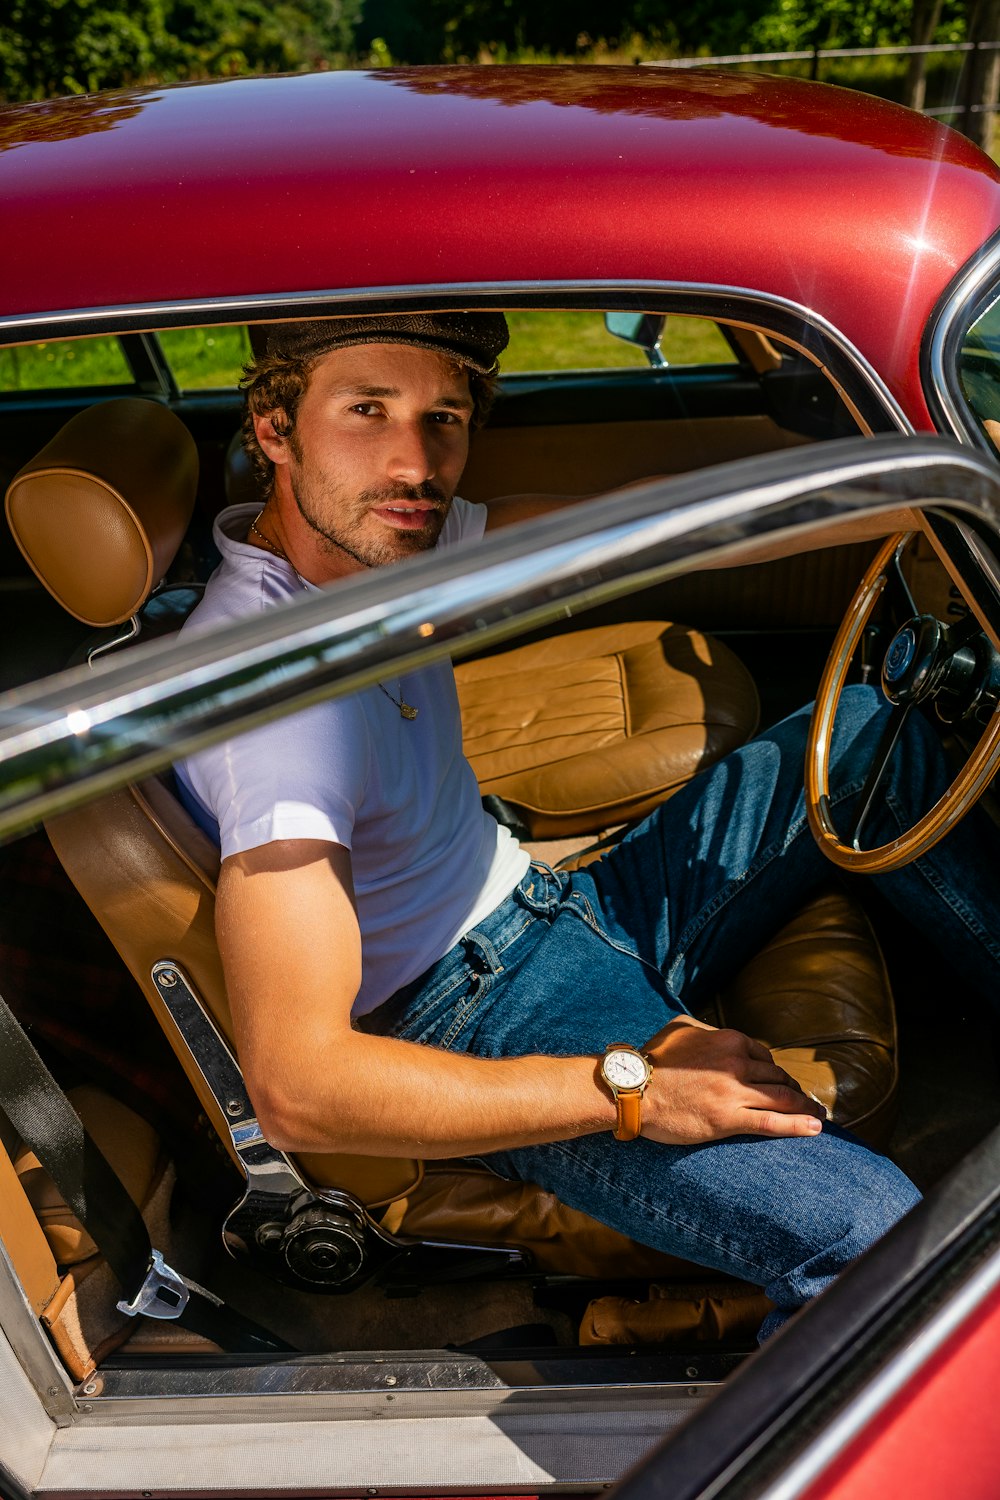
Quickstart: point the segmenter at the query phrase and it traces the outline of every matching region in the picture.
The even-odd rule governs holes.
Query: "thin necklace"
[[[378,685],[385,694],[398,708],[403,719],[414,721],[418,716],[419,709],[405,701],[402,697],[400,681],[400,697],[397,698],[379,681]]]
[[[259,542],[273,554],[293,566],[285,551],[276,543],[262,533],[257,524],[263,510],[250,523],[249,534],[255,536]],[[398,709],[402,718],[409,721],[415,720],[418,716],[419,709],[403,700],[400,681],[400,698],[395,697],[382,683],[378,682],[378,686]]]
[[[282,548],[262,533],[257,524],[263,512],[262,510],[250,523],[249,534],[255,536],[258,542],[278,557],[290,563],[290,559]]]

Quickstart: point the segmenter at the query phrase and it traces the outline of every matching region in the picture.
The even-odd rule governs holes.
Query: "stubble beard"
[[[345,554],[364,568],[378,568],[434,548],[451,506],[451,499],[434,483],[427,481],[418,486],[397,485],[364,491],[353,500],[333,499],[336,484],[323,476],[318,487],[320,496],[328,502],[324,505],[318,504],[314,486],[304,480],[301,473],[289,475],[294,499],[302,517],[325,552]],[[426,512],[426,524],[416,531],[394,531],[370,516],[375,506],[419,500],[434,502],[436,509]],[[336,505],[336,523],[329,515]],[[377,527],[384,535],[372,531]]]

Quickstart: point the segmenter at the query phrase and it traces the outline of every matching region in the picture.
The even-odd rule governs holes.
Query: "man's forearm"
[[[569,1138],[612,1128],[616,1118],[615,1102],[597,1079],[596,1058],[532,1056],[489,1060],[353,1031],[331,1046],[310,1049],[299,1045],[251,1082],[251,1092],[267,1139],[283,1150],[312,1152],[339,1151],[376,1155],[417,1155],[430,1159],[473,1154]]]

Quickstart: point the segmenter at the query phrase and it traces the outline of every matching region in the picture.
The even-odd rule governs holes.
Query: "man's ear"
[[[278,409],[265,415],[254,415],[253,420],[255,433],[261,449],[270,460],[278,465],[288,463],[288,441],[276,431],[274,424],[276,419],[283,426],[285,414],[283,410]]]

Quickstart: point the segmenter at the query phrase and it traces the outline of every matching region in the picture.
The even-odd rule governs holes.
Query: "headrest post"
[[[89,651],[87,655],[87,663],[92,668],[97,658],[136,638],[141,633],[141,623],[138,615],[133,615],[127,623],[129,628],[123,631],[111,639],[101,643]]]

